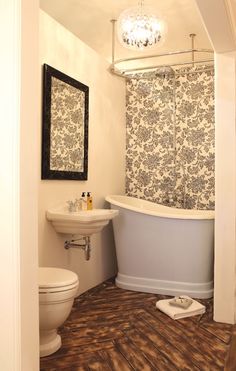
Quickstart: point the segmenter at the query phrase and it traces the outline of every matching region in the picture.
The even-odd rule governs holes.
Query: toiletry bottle
[[[82,192],[81,199],[80,198],[81,202],[81,210],[87,210],[87,206],[86,193],[84,192]]]
[[[93,208],[93,200],[92,199],[91,192],[87,192],[87,210],[92,210]]]

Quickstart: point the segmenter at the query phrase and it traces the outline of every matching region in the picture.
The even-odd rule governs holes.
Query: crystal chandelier
[[[119,16],[117,26],[118,38],[120,42],[124,47],[135,50],[143,50],[159,45],[163,44],[165,35],[167,30],[166,24],[164,20],[159,18],[153,11],[152,8],[144,6],[141,0],[139,6],[130,8],[122,12]]]

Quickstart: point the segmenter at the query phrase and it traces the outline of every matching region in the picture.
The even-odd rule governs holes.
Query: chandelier
[[[143,5],[143,1],[140,1],[140,5],[138,6],[127,9],[120,14],[117,25],[118,38],[121,44],[125,47],[134,50],[144,50],[159,45],[163,44],[165,35],[167,31],[167,27],[165,21],[159,17],[154,13],[152,8]]]

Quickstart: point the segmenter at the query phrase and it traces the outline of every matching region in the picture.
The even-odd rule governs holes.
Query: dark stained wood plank
[[[100,360],[101,361],[97,361],[89,362],[88,365],[88,370],[95,371],[112,371],[112,369],[107,362]]]
[[[137,330],[134,329],[125,331],[126,335],[132,343],[136,346],[149,361],[154,368],[156,370],[171,371],[178,370],[178,369],[171,360],[170,360],[160,353],[158,349],[146,338],[144,334],[140,334]]]
[[[88,371],[88,370],[87,366],[83,367],[84,366],[69,366],[71,367],[62,368],[60,367],[59,369],[54,367],[52,368],[47,369],[45,368],[40,368],[40,371],[60,371],[58,370],[63,371]],[[106,371],[105,368],[104,371]]]
[[[104,308],[104,309],[113,307],[114,310],[118,309],[119,310],[125,307],[132,307],[133,305],[138,306],[142,306],[142,302],[145,300],[151,301],[149,300],[155,301],[155,295],[153,294],[143,293],[132,291],[125,290],[117,288],[115,293],[110,291],[107,296],[105,290],[101,295],[95,297],[91,296],[89,299],[93,301],[93,310]],[[88,307],[91,309],[90,303],[84,300],[78,298],[75,304],[75,308],[78,307],[81,312],[86,312]],[[119,300],[122,298],[122,301]]]
[[[230,341],[232,329],[232,325],[216,322],[213,321],[213,297],[212,299],[200,300],[198,301],[202,303],[202,304],[206,306],[206,312],[202,317],[199,326],[203,328],[214,336],[217,337],[224,342],[227,343]],[[192,321],[198,317],[191,317]]]
[[[87,311],[86,315],[82,315],[78,312],[72,316],[68,320],[61,331],[61,334],[72,331],[79,331],[80,328],[88,327],[111,326],[118,328],[120,325],[123,329],[124,326],[129,326],[128,320],[129,314],[127,311],[125,316],[123,309],[120,311],[116,311],[111,313],[111,311],[105,311],[100,314],[95,311],[88,313]]]
[[[107,333],[124,329],[130,327],[129,318],[130,317],[126,316],[119,318],[109,319],[109,315],[107,321],[104,319],[106,318],[98,317],[97,322],[95,318],[92,322],[89,319],[84,323],[75,320],[74,322],[70,323],[69,322],[65,325],[64,329],[59,332],[63,335],[64,333],[80,331],[80,334],[85,336],[89,335],[90,337],[89,331],[93,331],[94,328],[97,328],[99,334],[102,332]],[[93,335],[96,337],[96,334]]]
[[[134,371],[134,369],[127,361],[123,356],[117,349],[113,348],[106,351],[100,351],[99,353],[104,360],[105,361],[106,361],[113,371],[115,370],[130,371]]]
[[[149,361],[148,358],[143,355],[139,348],[135,347],[135,345],[130,342],[129,339],[124,337],[125,338],[118,339],[115,343],[115,344],[117,348],[124,357],[128,360],[130,364],[132,364],[135,370],[151,371],[155,371],[156,370]]]
[[[219,338],[219,339],[227,344],[228,344],[231,338],[232,325],[220,323],[215,323],[217,322],[211,323],[207,323],[201,322],[200,327],[207,331],[215,337]]]
[[[83,343],[82,345],[77,342],[73,343],[70,341],[70,337],[67,339],[62,337],[62,341],[63,345],[57,352],[51,355],[46,357],[45,360],[52,362],[54,358],[55,359],[63,358],[67,356],[73,357],[77,357],[80,354],[85,354],[94,353],[98,351],[98,350],[102,350],[114,347],[114,345],[113,341],[103,341],[89,342],[86,344]]]
[[[155,331],[152,327],[147,325],[142,319],[137,319],[135,326],[140,333],[145,335],[160,352],[175,365],[179,369],[184,369],[190,371],[198,371],[199,369],[189,358],[187,353],[183,354],[181,352],[178,348],[178,344],[174,342],[171,344],[169,341],[169,335],[167,338],[162,336],[161,332]]]
[[[166,341],[176,346],[178,350],[182,353],[184,357],[191,359],[194,364],[202,370],[209,370],[209,368],[213,370],[219,370],[223,368],[224,362],[224,357],[219,360],[215,358],[215,356],[212,352],[212,347],[209,346],[208,338],[204,338],[200,343],[195,340],[195,334],[189,333],[188,329],[183,328],[175,323],[175,321],[167,319],[165,315],[164,315],[162,320],[157,322],[154,317],[147,312],[143,311],[140,315],[140,320],[144,321],[150,326],[158,333],[162,335]]]
[[[167,341],[178,349],[182,353],[183,357],[187,359],[191,359],[191,362],[202,370],[209,370],[209,366],[211,369],[218,370],[222,368],[216,364],[213,358],[206,353],[200,351],[199,347],[194,344],[193,340],[191,335],[188,336],[180,330],[175,331],[160,321],[157,323],[153,317],[148,313],[144,313],[139,319],[146,322],[150,326],[158,333],[162,334],[162,335]],[[206,342],[205,346],[209,345]]]
[[[146,299],[140,298],[140,302],[135,301],[135,300],[130,298],[129,300],[124,300],[119,303],[118,299],[114,301],[111,300],[106,302],[102,301],[97,302],[93,302],[93,308],[91,308],[91,305],[78,307],[78,311],[79,309],[81,313],[81,315],[86,315],[87,311],[92,309],[93,312],[97,311],[96,312],[101,314],[105,311],[114,311],[114,312],[123,310],[124,311],[128,310],[132,311],[132,308],[137,307],[137,308],[142,307],[142,302],[144,299],[147,303]]]
[[[71,370],[80,367],[86,368],[89,362],[95,362],[100,359],[100,355],[92,353],[79,354],[71,356],[68,356],[50,359],[47,360],[46,357],[43,359],[42,366],[40,370],[51,371],[53,367],[54,368],[58,370],[71,369]]]
[[[216,362],[218,361],[220,367],[223,359],[225,359],[226,352],[226,348],[225,344],[215,337],[208,333],[205,329],[200,327],[199,324],[195,323],[187,318],[176,321],[174,321],[163,313],[159,311],[149,307],[148,312],[150,313],[156,318],[171,327],[172,331],[181,331],[187,338],[191,335],[191,340],[193,344],[200,349],[204,353],[209,353],[209,356],[214,353],[214,355]],[[208,347],[203,346],[206,341],[208,343]]]
[[[87,344],[96,343],[102,341],[108,341],[113,339],[118,338],[123,336],[123,332],[120,330],[125,329],[130,327],[124,324],[120,324],[117,327],[113,326],[101,326],[89,327],[89,323],[88,326],[80,327],[78,331],[73,331],[62,334],[63,343],[65,347],[70,346],[78,346]]]
[[[233,330],[232,335],[232,339],[229,347],[228,352],[226,359],[224,371],[235,371],[236,369],[236,326],[235,324]]]
[[[156,309],[155,304],[157,300],[168,298],[167,296],[123,290],[115,286],[113,280],[109,280],[76,298],[70,317],[60,330],[63,346],[55,353],[40,360],[41,371],[87,371],[91,370],[112,371],[176,371],[190,370],[213,371],[223,371],[225,359],[227,354],[226,371],[236,371],[234,355],[234,349],[236,349],[236,341],[233,336],[231,351],[228,352],[233,326],[224,324],[214,323],[213,318],[213,299],[199,300],[207,309],[206,314],[175,321]]]

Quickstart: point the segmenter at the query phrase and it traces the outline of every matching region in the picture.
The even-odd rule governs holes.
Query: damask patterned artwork
[[[50,167],[51,170],[67,171],[83,171],[83,165],[84,155],[83,151],[84,145],[83,141],[84,135],[84,121],[85,99],[85,94],[84,92],[73,87],[56,78],[52,77],[51,95],[52,99],[51,110],[51,144]]]
[[[193,209],[214,209],[214,185],[215,181],[214,168],[214,69],[199,67],[191,67],[178,69],[174,75],[156,76],[151,73],[140,79],[132,78],[127,81],[127,131],[126,154],[126,194],[135,197],[174,207]]]
[[[44,68],[43,113],[43,126],[42,149],[42,179],[62,179],[83,180],[87,180],[88,156],[88,111],[89,89],[86,85],[46,64],[45,63]]]

